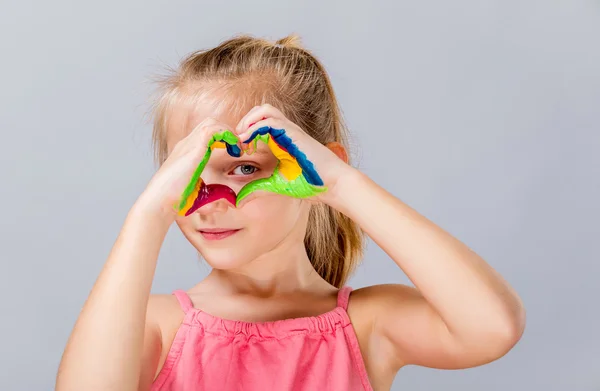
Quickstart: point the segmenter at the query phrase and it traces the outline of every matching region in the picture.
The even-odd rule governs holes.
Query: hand
[[[268,104],[253,108],[241,119],[236,128],[236,132],[242,143],[247,144],[265,132],[270,132],[272,139],[292,145],[285,145],[302,169],[304,183],[289,183],[293,186],[280,186],[291,189],[290,193],[299,193],[303,199],[313,193],[313,198],[327,203],[328,197],[335,193],[338,180],[352,169],[346,162],[347,156],[342,146],[335,142],[325,146],[304,132],[300,127],[289,120],[279,110]],[[285,156],[279,155],[280,163],[279,168],[282,173],[276,173],[270,178],[249,183],[247,188],[241,190],[238,196],[238,203],[247,195],[253,191],[271,189],[276,192],[286,194],[286,192],[273,189],[274,185],[281,185],[283,181],[281,176],[286,167]],[[276,147],[271,146],[271,150],[277,155]],[[307,186],[313,189],[313,191],[302,189]]]
[[[214,136],[228,129],[227,125],[209,117],[196,126],[188,135],[177,143],[168,157],[153,177],[138,201],[143,206],[175,220],[179,210],[178,206],[182,200],[182,196],[190,186],[195,186],[200,179],[199,177],[208,159],[207,148],[213,140]]]

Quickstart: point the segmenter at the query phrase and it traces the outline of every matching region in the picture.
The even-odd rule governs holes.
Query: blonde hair
[[[275,42],[246,35],[236,36],[221,43],[212,49],[195,51],[183,58],[177,69],[169,69],[168,75],[154,79],[158,82],[157,97],[153,104],[151,113],[153,120],[153,142],[155,161],[160,165],[167,159],[167,127],[169,112],[174,103],[182,99],[204,99],[219,92],[220,99],[215,101],[221,108],[242,115],[253,106],[268,103],[278,108],[293,122],[322,144],[337,142],[349,150],[348,133],[330,80],[322,64],[307,50],[301,47],[299,37],[293,34]],[[344,285],[362,259],[364,244],[364,234],[358,225],[346,216],[326,204],[316,204],[311,207],[306,235],[304,241],[308,256],[316,271],[327,281],[338,288]]]

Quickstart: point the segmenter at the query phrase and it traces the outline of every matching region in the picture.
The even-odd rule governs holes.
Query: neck
[[[243,293],[266,297],[311,289],[321,286],[325,287],[329,285],[314,269],[307,255],[303,240],[284,241],[272,250],[262,255],[241,268],[229,270],[213,269],[203,282],[219,290],[223,289],[229,292]]]

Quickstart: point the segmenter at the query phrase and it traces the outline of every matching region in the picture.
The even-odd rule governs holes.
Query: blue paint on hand
[[[310,162],[304,153],[298,149],[298,148],[286,134],[284,129],[276,129],[269,126],[264,126],[254,131],[250,137],[242,142],[247,143],[252,141],[256,136],[261,135],[270,134],[274,141],[279,145],[287,150],[290,155],[294,157],[297,161],[307,182],[316,186],[323,186],[324,184],[316,170],[312,162]]]

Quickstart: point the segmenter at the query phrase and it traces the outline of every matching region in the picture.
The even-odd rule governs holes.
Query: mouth
[[[218,228],[213,229],[199,229],[198,231],[205,239],[210,240],[221,240],[231,236],[235,234],[242,229],[232,229]]]

